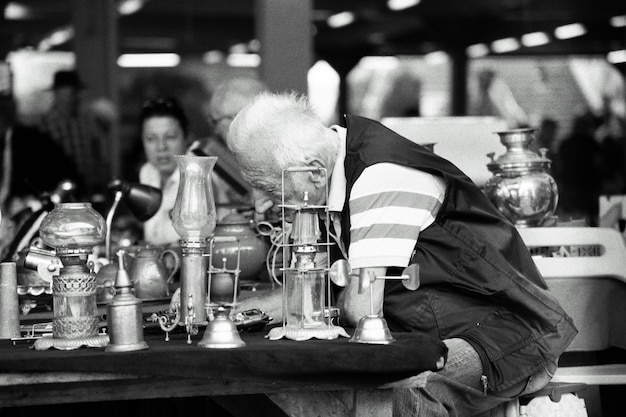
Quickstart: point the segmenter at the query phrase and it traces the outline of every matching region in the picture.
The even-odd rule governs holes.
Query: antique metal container
[[[496,159],[492,153],[488,155],[492,161],[486,165],[493,176],[485,183],[484,191],[488,197],[497,208],[501,212],[518,227],[532,227],[543,226],[552,216],[558,204],[558,191],[556,183],[550,172],[551,162],[546,156],[547,150],[540,150],[540,155],[529,149],[529,144],[533,141],[536,128],[523,128],[497,132],[501,142],[506,148],[507,152]]]

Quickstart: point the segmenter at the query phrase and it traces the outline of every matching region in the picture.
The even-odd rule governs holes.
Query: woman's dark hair
[[[140,115],[140,132],[145,120],[152,117],[167,116],[175,118],[179,123],[186,138],[188,134],[188,120],[184,111],[176,99],[160,97],[159,98],[149,99],[143,103]]]

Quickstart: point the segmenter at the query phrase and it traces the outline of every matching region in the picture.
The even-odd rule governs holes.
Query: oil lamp
[[[42,221],[39,232],[43,242],[54,249],[62,265],[58,273],[52,276],[53,312],[53,337],[42,337],[35,342],[34,348],[42,351],[51,347],[63,350],[75,349],[82,346],[93,347],[103,347],[109,343],[109,335],[99,334],[99,321],[96,302],[96,275],[88,266],[88,256],[93,252],[93,248],[103,242],[105,237],[105,220],[88,202],[79,202],[75,203],[59,203]]]
[[[286,205],[284,187],[286,176],[309,171],[326,171],[322,168],[298,167],[284,170],[282,176],[282,208],[283,230],[288,230],[285,224],[285,210],[293,210],[294,218],[290,236],[283,235],[283,265],[291,265],[283,270],[282,292],[283,326],[270,329],[269,336],[270,341],[285,338],[299,341],[314,338],[332,340],[340,336],[349,337],[343,328],[332,324],[331,289],[329,276],[330,266],[328,256],[324,265],[319,265],[316,256],[320,251],[321,247],[330,245],[330,231],[326,229],[325,241],[320,243],[321,233],[319,229],[318,215],[322,212],[327,216],[324,224],[328,225],[330,220],[327,206],[309,204],[308,193],[304,193],[301,203],[294,205]],[[293,261],[292,265],[289,264],[287,257],[291,253]]]
[[[180,243],[182,251],[180,298],[179,325],[195,327],[208,324],[205,308],[207,296],[207,260],[205,255],[208,239],[212,234],[216,226],[216,211],[211,181],[211,175],[218,157],[183,155],[175,155],[180,177],[180,182],[174,207],[172,213],[172,225],[181,238]]]

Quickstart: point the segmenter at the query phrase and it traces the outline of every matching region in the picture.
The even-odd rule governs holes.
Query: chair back
[[[613,347],[626,348],[626,277],[626,244],[623,237],[617,230],[610,228],[584,227],[545,227],[543,228],[519,228],[520,235],[533,254],[534,261],[546,281],[548,286],[565,310],[572,318],[579,331],[567,350],[572,351],[598,351]]]

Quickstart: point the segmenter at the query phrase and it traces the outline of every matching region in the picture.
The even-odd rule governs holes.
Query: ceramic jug
[[[167,297],[171,296],[170,286],[172,286],[174,277],[180,268],[181,260],[179,254],[175,251],[171,249],[164,249],[159,246],[149,244],[138,248],[134,255],[130,269],[130,276],[133,283],[134,291],[135,296],[142,299],[155,299]],[[167,256],[172,256],[174,261],[169,270],[163,259]]]
[[[237,252],[240,251],[240,274],[239,279],[244,281],[248,280],[255,281],[259,280],[259,276],[265,267],[266,257],[270,247],[266,236],[262,236],[256,229],[254,223],[243,215],[234,211],[217,223],[214,233],[215,236],[230,236],[235,237],[238,241],[215,243],[213,247],[213,255],[216,260],[226,259],[226,268],[233,269],[237,267]],[[218,260],[213,266],[218,267],[221,265]]]

